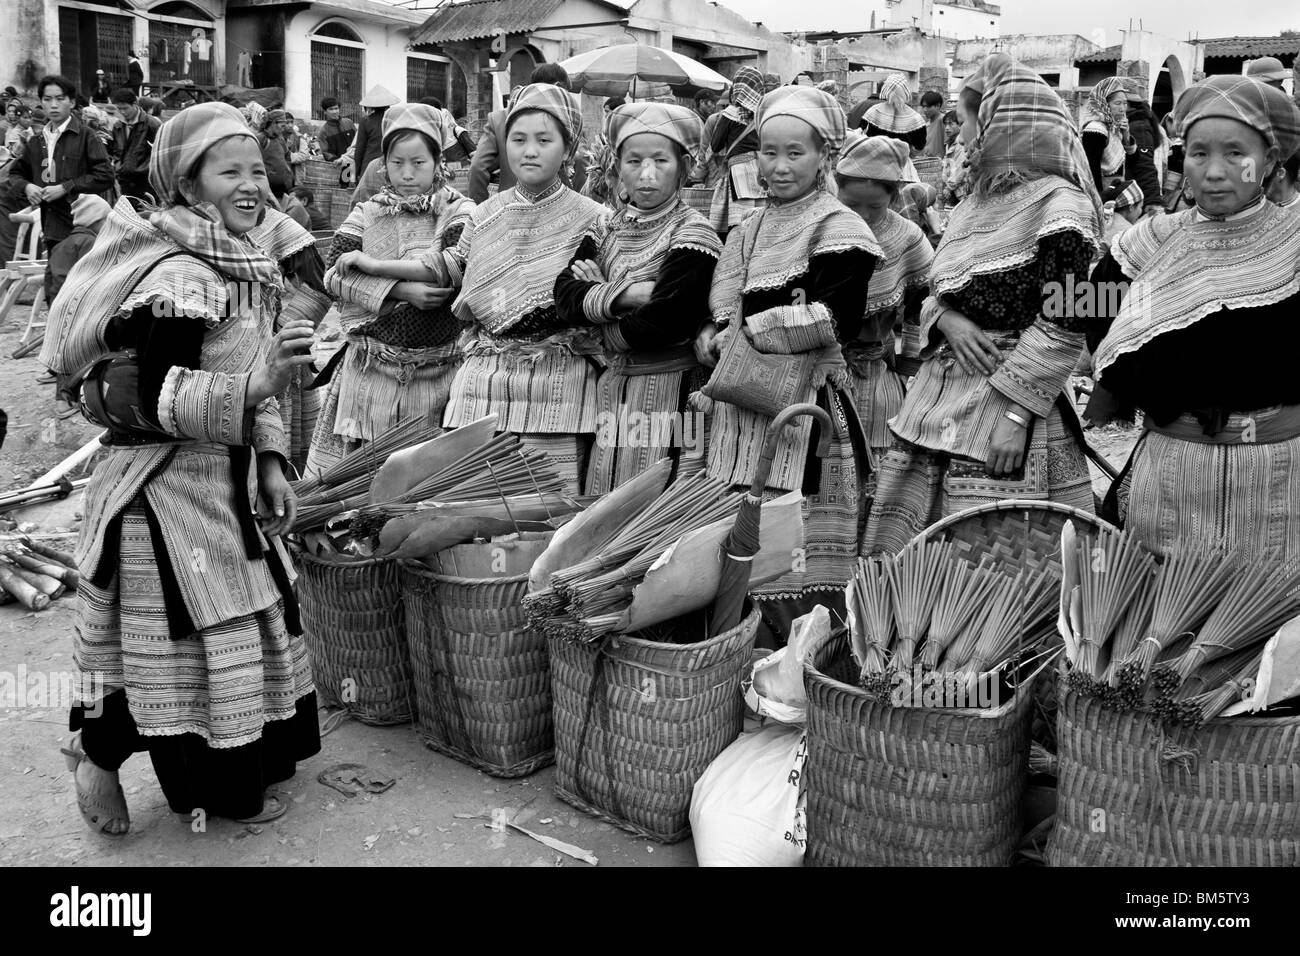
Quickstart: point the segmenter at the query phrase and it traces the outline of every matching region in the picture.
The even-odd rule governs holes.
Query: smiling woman
[[[288,807],[264,793],[266,786],[293,776],[296,763],[319,750],[315,696],[288,574],[275,540],[293,520],[295,505],[284,474],[287,447],[274,397],[310,359],[311,324],[293,323],[273,334],[282,285],[276,265],[244,237],[264,213],[268,186],[256,141],[237,110],[223,103],[189,107],[159,129],[149,179],[162,208],[145,221],[128,198],[119,202],[102,229],[99,242],[68,276],[69,293],[54,302],[42,361],[83,395],[99,395],[97,423],[107,427],[109,452],[86,488],[85,520],[75,554],[82,573],[74,657],[84,680],[70,727],[81,732],[67,751],[82,815],[92,829],[115,836],[127,832],[129,818],[117,771],[133,752],[148,750],[170,809],[261,821],[281,816]]]

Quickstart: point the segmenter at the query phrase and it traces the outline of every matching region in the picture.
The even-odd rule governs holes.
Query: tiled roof
[[[564,0],[471,0],[468,2],[447,4],[434,12],[412,38],[414,44],[443,42],[487,38],[504,31],[509,34],[529,32],[539,27],[562,6]]]
[[[1121,45],[1115,45],[1101,50],[1075,59],[1074,63],[1100,63],[1118,61],[1120,57],[1121,49]]]
[[[1229,37],[1201,41],[1206,57],[1248,57],[1277,56],[1287,54],[1300,54],[1300,37]]]

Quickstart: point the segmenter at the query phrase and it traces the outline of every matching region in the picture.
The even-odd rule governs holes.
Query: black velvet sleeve
[[[1094,182],[1099,194],[1103,188],[1102,157],[1109,140],[1107,135],[1094,131],[1082,132],[1082,141]]]
[[[1090,352],[1095,352],[1107,333],[1120,306],[1130,281],[1109,250],[1093,270],[1089,280],[1093,289],[1105,294],[1094,295],[1095,308],[1092,316],[1086,320],[1085,329],[1087,346]]]
[[[557,316],[572,327],[590,324],[583,307],[584,299],[588,292],[595,284],[575,278],[570,268],[574,262],[582,260],[597,260],[599,250],[595,239],[588,235],[583,240],[571,261],[557,278],[554,289],[554,299]]]
[[[138,354],[138,388],[141,412],[154,427],[161,427],[158,421],[158,402],[165,379],[170,369],[175,366],[198,370],[200,366],[205,327],[202,319],[154,316],[152,308],[143,305],[135,310],[126,322],[126,340],[133,342]]]
[[[323,284],[325,266],[314,244],[295,253],[280,262],[282,271],[294,280],[325,295],[328,295]]]
[[[708,299],[717,258],[707,253],[693,249],[676,249],[669,253],[658,274],[650,301],[619,320],[618,327],[624,339],[633,350],[652,351],[688,341],[694,336],[709,315]]]

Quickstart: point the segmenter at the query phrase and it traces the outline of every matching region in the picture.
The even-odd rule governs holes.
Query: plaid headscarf
[[[883,102],[875,104],[866,111],[864,118],[867,123],[891,133],[909,133],[926,125],[926,121],[922,115],[910,106],[911,92],[906,80],[900,74],[892,74],[885,80],[880,94]]]
[[[414,130],[427,136],[443,153],[457,142],[456,126],[448,111],[420,103],[399,103],[389,108],[385,113],[381,126],[383,150],[386,156],[392,135],[403,130]]]
[[[1134,180],[1129,180],[1117,191],[1113,198],[1114,206],[1116,211],[1142,206],[1145,198],[1144,193],[1139,184]]]
[[[764,96],[758,108],[755,125],[759,132],[766,121],[779,116],[791,116],[804,121],[818,133],[834,155],[843,144],[846,136],[846,118],[837,101],[827,93],[812,87],[786,86],[778,89]]]
[[[182,177],[192,177],[205,153],[220,141],[235,136],[247,137],[256,142],[256,137],[245,122],[239,110],[225,103],[202,103],[185,108],[158,129],[149,168],[149,183],[160,205],[165,207],[184,202],[178,186]]]
[[[1101,204],[1078,131],[1061,99],[1035,72],[1022,66],[1006,53],[989,56],[962,86],[981,95],[975,140],[967,146],[968,163],[974,184],[987,183],[1003,178],[1013,178],[1027,170],[1037,170],[1061,177],[1081,189],[1094,205],[1097,224],[1102,220]]]
[[[580,103],[575,95],[555,85],[544,83],[526,85],[514,98],[507,115],[505,126],[508,130],[513,119],[521,113],[529,111],[542,111],[553,117],[565,131],[568,142],[567,160],[572,159],[578,148],[583,125]]]
[[[1133,88],[1124,77],[1113,76],[1105,78],[1094,86],[1085,105],[1082,125],[1092,122],[1098,122],[1105,126],[1108,133],[1116,126],[1116,120],[1108,104],[1108,99],[1116,93],[1127,93]]]
[[[1247,76],[1212,76],[1187,89],[1179,99],[1175,111],[1179,133],[1185,140],[1190,127],[1203,118],[1229,118],[1245,124],[1263,136],[1269,146],[1277,148],[1283,161],[1295,154],[1300,145],[1300,111],[1285,93]]]
[[[631,136],[643,133],[656,133],[669,139],[681,147],[688,156],[693,156],[700,148],[703,124],[695,111],[682,106],[656,103],[629,103],[612,111],[607,122],[607,133],[615,155],[624,141]]]
[[[738,69],[733,79],[730,94],[731,103],[748,110],[752,113],[757,111],[764,94],[764,81],[762,73],[752,67],[745,66]]]
[[[906,143],[891,137],[880,136],[868,137],[858,135],[850,141],[836,167],[836,172],[847,177],[900,183],[917,181],[915,168],[910,159],[910,150]]]

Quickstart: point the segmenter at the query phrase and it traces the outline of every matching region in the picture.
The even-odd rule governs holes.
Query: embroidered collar
[[[1240,220],[1252,215],[1260,210],[1267,199],[1262,191],[1254,201],[1236,213],[1220,216],[1215,216],[1204,213],[1198,206],[1196,210],[1196,222],[1226,222]]]
[[[533,191],[521,183],[515,185],[516,194],[524,201],[531,204],[537,204],[553,196],[566,187],[558,177],[551,185],[538,192]]]
[[[679,194],[675,193],[668,199],[652,209],[644,210],[629,204],[625,208],[626,217],[630,220],[640,223],[648,223],[659,220],[665,217],[674,209],[681,200]]]

